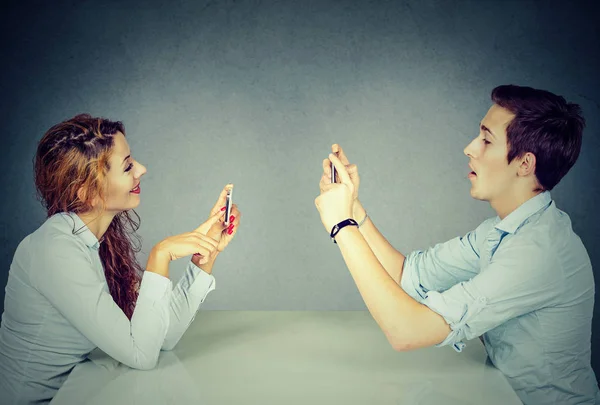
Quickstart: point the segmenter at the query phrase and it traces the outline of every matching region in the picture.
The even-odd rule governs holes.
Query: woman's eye
[[[134,164],[130,163],[125,170],[125,172],[129,172],[133,167],[133,165]]]

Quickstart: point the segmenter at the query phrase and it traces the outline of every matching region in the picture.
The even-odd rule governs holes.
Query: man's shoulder
[[[543,250],[549,249],[555,251],[559,251],[563,248],[568,247],[574,244],[580,243],[580,239],[577,234],[573,231],[572,224],[569,215],[563,211],[559,210],[553,202],[547,209],[528,218],[516,231],[514,235],[515,239],[522,241],[534,240],[536,245]]]
[[[573,230],[568,214],[554,208],[532,217],[527,221],[512,234],[505,237],[497,253],[503,256],[513,256],[518,258],[521,263],[531,269],[538,268],[546,274],[554,273],[551,269],[555,269],[557,274],[563,274],[571,269],[583,269],[591,266],[589,262],[589,256],[581,240]]]
[[[489,233],[499,221],[497,216],[495,217],[491,217],[486,219],[477,226],[472,232],[473,233],[480,237],[483,237]]]

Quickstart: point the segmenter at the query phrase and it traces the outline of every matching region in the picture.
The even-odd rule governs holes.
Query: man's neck
[[[542,192],[542,190],[514,190],[507,192],[493,201],[490,201],[490,204],[501,220],[503,219],[524,203]]]

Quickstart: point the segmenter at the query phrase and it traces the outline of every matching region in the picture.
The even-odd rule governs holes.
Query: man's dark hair
[[[564,98],[548,91],[513,85],[503,85],[492,89],[491,98],[494,103],[512,112],[515,116],[507,127],[508,163],[528,152],[534,153],[536,160],[535,175],[544,190],[551,190],[573,166],[579,156],[582,140],[582,133],[585,126],[585,122],[579,105],[567,102]]]

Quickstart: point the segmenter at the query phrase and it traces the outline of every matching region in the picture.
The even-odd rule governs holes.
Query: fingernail
[[[225,206],[221,208],[221,211],[225,211],[226,207]]]
[[[230,222],[234,220],[235,218],[235,216],[231,215],[230,218]]]
[[[230,235],[234,232],[232,231],[234,230],[230,229],[226,232]]]

